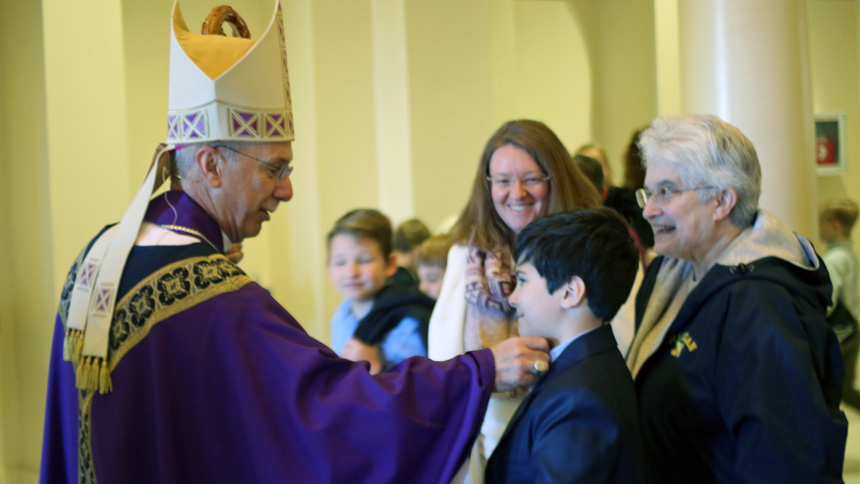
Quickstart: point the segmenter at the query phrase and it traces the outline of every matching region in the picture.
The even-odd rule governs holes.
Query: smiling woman
[[[739,129],[714,116],[687,116],[655,120],[639,140],[646,167],[645,188],[638,193],[644,216],[654,229],[656,252],[660,255],[648,268],[636,299],[636,334],[626,360],[635,380],[651,482],[670,483],[706,482],[840,482],[847,424],[839,405],[842,371],[838,341],[824,320],[831,293],[827,271],[809,241],[796,234],[769,213],[757,209],[762,177],[755,147]]]
[[[514,312],[507,299],[516,284],[512,272],[511,250],[517,233],[534,220],[548,214],[584,207],[598,207],[601,201],[596,190],[571,159],[569,153],[554,132],[541,122],[530,120],[516,120],[505,123],[488,140],[478,165],[469,201],[452,229],[451,237],[455,245],[449,252],[447,268],[437,304],[431,317],[428,340],[430,357],[437,360],[445,360],[465,352],[489,346],[517,334]],[[480,482],[483,477],[483,466],[521,400],[520,398],[493,397],[490,402],[478,442],[473,450],[470,465],[470,482]]]
[[[505,145],[494,152],[491,158],[489,170],[490,174],[487,178],[491,185],[491,192],[495,211],[512,232],[517,233],[543,213],[544,204],[549,192],[548,185],[549,177],[544,175],[540,167],[526,151],[513,145]]]

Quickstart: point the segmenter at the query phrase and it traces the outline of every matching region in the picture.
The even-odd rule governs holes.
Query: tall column
[[[294,198],[279,209],[270,226],[261,233],[265,240],[268,257],[261,259],[257,267],[270,266],[269,282],[274,296],[302,325],[314,337],[327,343],[329,321],[332,306],[331,299],[326,300],[327,291],[333,291],[325,270],[326,248],[322,238],[332,221],[329,217],[323,218],[322,198],[332,198],[331,191],[322,188],[326,179],[319,166],[316,109],[316,95],[313,66],[316,53],[313,38],[314,0],[291,0],[282,2],[291,90],[296,130],[296,140],[293,144],[293,162],[298,169],[291,177],[294,190]]]
[[[503,35],[513,36],[512,1],[484,0],[464,2],[460,0],[441,0],[431,2],[405,1],[406,47],[412,168],[414,212],[433,229],[449,216],[459,214],[467,200],[483,145],[500,123],[495,116],[512,114],[512,110],[496,108],[499,93],[516,92],[507,82],[513,78],[509,71],[501,70],[516,63],[495,57],[500,51],[515,56],[513,46],[501,40]]]
[[[679,0],[682,105],[685,112],[715,114],[741,129],[755,145],[762,168],[763,179],[760,206],[774,213],[795,231],[809,237],[815,236],[816,199],[814,166],[811,97],[808,68],[808,49],[805,0]]]
[[[370,5],[371,17],[374,79],[373,86],[376,130],[379,201],[380,209],[389,216],[395,225],[414,215],[411,143],[409,124],[409,99],[407,68],[405,10],[404,0],[372,0]]]
[[[90,3],[71,0],[53,1],[42,1],[43,42],[44,49],[48,175],[51,229],[54,243],[53,249],[55,290],[54,295],[58,297],[68,266],[80,250],[81,246],[108,221],[119,220],[133,194],[129,181],[128,139],[126,125],[126,102],[125,67],[122,7],[120,0]],[[83,29],[78,32],[70,32],[69,25],[98,25],[99,29]]]
[[[662,117],[677,115],[682,112],[681,104],[679,39],[678,0],[654,0],[655,33],[655,51],[657,87],[657,114]]]
[[[0,269],[4,275],[0,288],[0,482],[38,482],[38,476],[47,371],[47,360],[55,306],[50,237],[48,179],[45,126],[44,64],[42,50],[41,4],[37,2],[11,2],[0,22],[0,149],[0,231],[3,235],[0,244]]]

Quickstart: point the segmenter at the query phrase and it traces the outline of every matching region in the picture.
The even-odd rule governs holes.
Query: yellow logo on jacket
[[[679,358],[685,347],[690,352],[697,350],[697,344],[692,338],[688,332],[684,332],[683,334],[677,335],[673,337],[672,343],[674,346],[670,353],[674,357]]]

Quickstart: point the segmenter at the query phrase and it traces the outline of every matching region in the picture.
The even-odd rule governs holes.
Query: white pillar
[[[119,220],[133,195],[129,175],[125,73],[124,40],[122,28],[122,6],[119,0],[100,2],[54,1],[44,0],[42,4],[42,23],[45,73],[46,122],[51,230],[54,243],[53,251],[55,291],[53,296],[58,299],[69,266],[88,239],[110,221]],[[86,30],[79,35],[69,33],[69,25],[99,25],[98,29]]]
[[[680,47],[679,36],[678,0],[654,0],[655,33],[655,50],[657,85],[657,114],[662,117],[678,115],[682,113],[681,100],[681,81],[679,51]]]
[[[379,208],[389,216],[395,225],[414,216],[411,140],[409,125],[409,97],[407,67],[406,29],[404,0],[372,0],[370,6],[372,24],[373,70],[374,80],[373,84],[376,130],[379,201]]]
[[[811,97],[808,67],[808,49],[805,0],[679,0],[682,104],[686,113],[715,114],[738,127],[750,138],[757,150],[763,173],[761,207],[774,213],[794,230],[808,237],[816,235],[816,206]]]

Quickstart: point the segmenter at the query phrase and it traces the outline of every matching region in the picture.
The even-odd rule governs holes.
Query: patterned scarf
[[[467,305],[464,340],[465,351],[470,351],[489,347],[510,337],[518,335],[517,322],[514,316],[515,310],[507,301],[515,286],[515,281],[511,268],[511,256],[508,248],[498,247],[488,252],[470,245],[467,260],[465,297]]]

